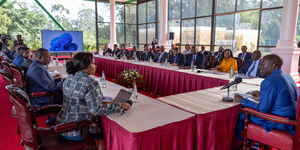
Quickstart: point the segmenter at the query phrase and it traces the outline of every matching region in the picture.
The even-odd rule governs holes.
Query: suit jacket
[[[104,50],[106,49],[103,49],[103,55],[106,55],[106,53],[109,53],[109,55],[113,54],[113,52],[109,47],[108,49]]]
[[[117,49],[113,50],[113,55],[119,58],[120,58],[121,54],[121,53],[120,49]]]
[[[161,54],[162,53],[158,53],[158,54],[155,59],[154,62],[158,62],[161,63],[166,62],[164,61],[168,59],[168,55],[165,51],[163,55],[160,60],[159,62],[159,58]]]
[[[242,66],[241,67],[238,72],[240,73],[238,74],[246,74],[248,70],[252,64],[253,62],[253,60],[249,60]],[[256,77],[262,77],[260,78],[264,77],[261,75],[259,67],[257,69]]]
[[[196,56],[196,60],[194,65],[195,65],[197,69],[204,69],[205,67],[205,58],[204,54],[200,53],[197,53]],[[192,54],[188,54],[186,59],[185,66],[191,66],[192,61],[193,57],[193,56]]]
[[[238,56],[238,57],[243,59],[244,61],[245,62],[251,59],[251,53],[250,52],[246,52],[244,59],[242,57],[243,53],[239,53]]]
[[[153,61],[154,59],[154,57],[152,52],[148,52],[147,54],[147,52],[143,52],[141,55],[141,57],[140,57],[142,61],[149,61],[149,60],[151,57]]]
[[[130,54],[128,50],[126,49],[122,49],[121,51],[120,49],[121,55],[122,56],[126,56],[128,58]]]
[[[180,65],[184,65],[184,57],[182,53],[178,53],[177,56],[176,61],[174,61],[174,60],[176,56],[175,55],[171,55],[169,56],[169,60],[170,64],[177,63],[180,67]]]
[[[26,91],[32,93],[32,92],[47,91],[52,91],[60,89],[62,89],[63,82],[62,81],[56,82],[53,78],[49,73],[46,67],[41,62],[37,61],[33,61],[33,62],[30,66],[26,74]],[[31,100],[33,105],[37,106],[41,106],[50,104],[50,98],[48,97],[42,97],[40,98],[32,98]]]

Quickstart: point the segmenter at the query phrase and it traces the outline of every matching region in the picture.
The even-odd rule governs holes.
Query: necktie
[[[254,71],[257,61],[254,61],[254,63],[250,69],[248,70],[247,75],[248,76],[250,76],[253,71]],[[255,74],[255,76],[256,76],[256,75]]]
[[[246,53],[243,53],[242,58],[244,60]]]
[[[196,55],[193,55],[193,60],[195,63],[196,59]]]
[[[177,55],[175,55],[174,58],[173,63],[178,63],[176,62],[177,58]]]
[[[159,60],[157,61],[161,62],[161,59],[163,55],[163,53],[161,53],[159,57]]]

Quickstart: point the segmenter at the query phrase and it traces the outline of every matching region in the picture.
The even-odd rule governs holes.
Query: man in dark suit
[[[149,61],[151,57],[152,60],[154,60],[154,56],[153,56],[152,52],[149,52],[151,51],[147,48],[145,48],[143,53],[141,55],[141,60],[144,61]]]
[[[124,44],[122,44],[121,49],[121,57],[126,58],[124,57],[128,58],[129,56],[129,52],[126,48],[126,45]]]
[[[205,67],[204,68],[205,62],[205,58],[204,54],[200,53],[197,53],[195,49],[191,49],[191,54],[187,55],[186,62],[185,61],[185,66],[191,66],[191,65],[194,61],[194,67],[195,65],[197,69],[204,69]]]
[[[244,60],[244,62],[246,62],[251,59],[251,53],[247,52],[247,46],[243,45],[245,46],[242,46],[241,51],[242,49],[242,53],[238,54],[238,57]]]
[[[182,53],[180,53],[177,47],[174,47],[172,54],[169,56],[169,61],[171,65],[178,66],[184,65],[184,57]]]
[[[206,56],[210,54],[210,52],[209,51],[205,51],[205,46],[203,45],[202,44],[200,53],[204,54]]]
[[[221,46],[220,48],[219,46],[218,52],[215,52],[214,55],[216,57],[217,61],[218,64],[221,60],[222,54],[224,50],[225,49]]]
[[[47,67],[49,64],[51,60],[51,58],[48,50],[41,48],[39,49],[38,49],[35,55],[35,58],[33,62],[30,66],[26,74],[26,88],[29,93],[35,92],[46,91],[46,92],[51,91],[61,90],[62,88],[63,82],[57,79],[61,78],[61,75],[57,75],[53,77],[48,73]],[[51,104],[50,103],[50,97],[45,96],[45,97],[36,98],[32,98],[31,101],[32,101],[32,105],[37,107],[47,105]],[[62,102],[58,102],[56,103],[60,103]]]
[[[167,59],[168,61],[168,55],[165,51],[165,50],[164,46],[159,47],[158,45],[156,49],[158,52],[157,56],[154,61],[154,62],[159,63],[164,63]]]
[[[109,56],[113,55],[113,51],[108,47],[108,44],[106,44],[104,45],[103,54],[105,56]]]
[[[253,52],[250,60],[247,61],[239,70],[239,74],[244,74],[251,77],[263,77],[260,72],[260,71],[259,67],[258,67],[260,63],[261,53],[261,52],[257,50]]]
[[[116,44],[114,44],[113,49],[113,55],[116,57],[120,58],[121,56],[121,52],[119,48],[118,50],[118,45]]]

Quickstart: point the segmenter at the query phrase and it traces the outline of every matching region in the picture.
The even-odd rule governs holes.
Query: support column
[[[168,45],[168,0],[159,0],[159,16],[158,14],[159,18],[159,45],[169,46]]]
[[[298,17],[299,0],[285,0],[284,3],[282,11],[282,20],[280,30],[280,37],[277,45],[276,48],[272,49],[272,53],[279,55],[283,60],[283,64],[282,69],[285,73],[287,73],[291,75],[295,81],[299,81],[300,80],[298,70],[298,65],[300,49],[297,48],[297,42],[295,38],[296,36],[297,21]]]
[[[115,0],[110,0],[110,45],[113,46],[113,44],[117,44],[116,35],[116,16],[115,12],[116,12],[115,4]]]

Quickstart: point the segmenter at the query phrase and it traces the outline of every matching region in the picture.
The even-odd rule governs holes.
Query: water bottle
[[[229,78],[233,78],[233,69],[231,65],[230,67]]]
[[[168,67],[168,59],[165,59],[165,63],[164,61],[165,67]]]
[[[137,102],[138,100],[138,95],[137,88],[136,81],[133,81],[133,87],[131,100]]]
[[[194,61],[192,61],[191,64],[191,71],[194,72]]]
[[[55,63],[58,67],[58,65],[59,64],[58,57],[56,57]]]
[[[103,70],[102,72],[102,78],[101,76],[102,80],[102,87],[105,88],[106,88],[106,83],[105,74]]]

